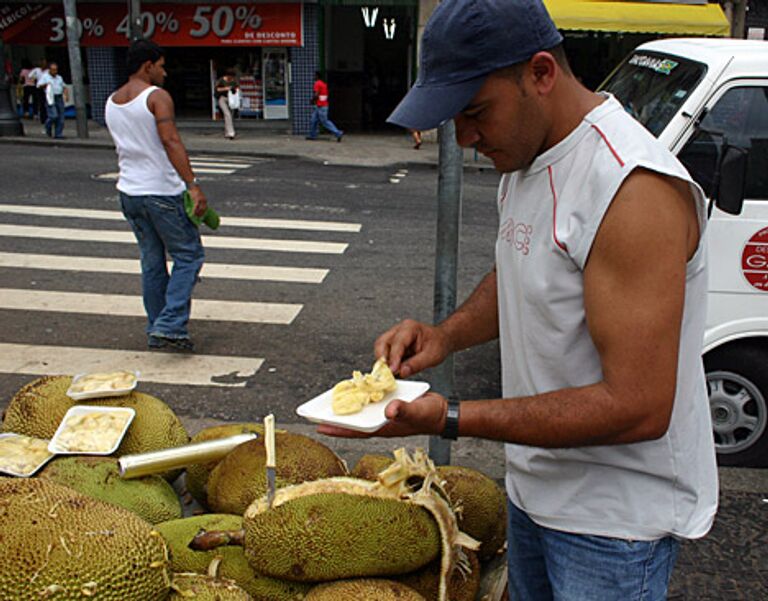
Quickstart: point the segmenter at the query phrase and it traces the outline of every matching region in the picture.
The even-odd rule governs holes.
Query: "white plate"
[[[390,400],[398,399],[409,402],[425,394],[430,389],[430,383],[421,381],[396,380],[397,388],[392,392],[387,394],[381,401],[366,405],[360,412],[349,415],[336,415],[331,408],[332,388],[299,406],[295,411],[298,415],[314,422],[333,425],[364,432],[374,432],[384,426],[388,421],[384,414],[384,409]]]
[[[41,460],[31,471],[23,472],[15,471],[5,466],[3,455],[0,455],[0,473],[20,477],[30,477],[39,471],[49,460],[55,456],[54,454],[49,454],[46,458]],[[0,440],[7,438],[25,438],[38,441],[43,444],[44,447],[50,441],[42,439],[14,433],[0,433]]]
[[[75,405],[68,410],[58,427],[48,446],[48,450],[52,453],[67,455],[80,455],[84,454],[91,455],[109,455],[115,452],[121,443],[123,438],[135,415],[135,409],[126,407],[118,407]],[[114,413],[127,415],[128,417],[121,431],[114,434],[114,441],[110,449],[103,451],[67,449],[59,446],[61,434],[67,429],[67,421],[72,417],[84,415],[90,413]]]
[[[121,370],[135,375],[132,386],[115,389],[99,389],[91,391],[75,392],[72,391],[73,386],[82,378],[93,374],[81,373],[74,376],[70,386],[66,393],[71,398],[76,401],[97,398],[102,398],[120,396],[128,394],[136,388],[138,382],[139,372],[130,370]]]

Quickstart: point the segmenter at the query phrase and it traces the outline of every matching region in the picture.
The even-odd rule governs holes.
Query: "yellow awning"
[[[719,4],[694,5],[661,3],[657,2],[634,2],[619,0],[543,0],[557,27],[563,30],[581,30],[644,33],[678,34],[691,35],[726,36],[730,35],[730,25]]]

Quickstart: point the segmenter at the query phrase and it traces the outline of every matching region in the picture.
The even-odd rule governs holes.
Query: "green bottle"
[[[210,228],[210,229],[215,230],[220,226],[220,218],[217,212],[209,206],[201,217],[194,214],[194,202],[188,191],[185,191],[183,195],[185,210],[188,217],[198,228],[202,222]]]

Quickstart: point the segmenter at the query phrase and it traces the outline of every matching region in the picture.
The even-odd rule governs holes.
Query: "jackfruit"
[[[259,438],[240,445],[227,454],[213,469],[207,481],[207,498],[209,507],[214,511],[220,513],[243,514],[246,508],[256,499],[266,494],[267,489],[265,468],[266,458],[264,439]],[[276,488],[329,477],[347,475],[345,463],[327,447],[321,443],[306,436],[284,431],[277,431],[275,436],[276,462]]]
[[[39,477],[70,487],[87,496],[122,507],[137,514],[151,524],[182,517],[181,504],[173,487],[161,477],[153,475],[128,480],[120,477],[116,459],[103,457],[70,456],[58,458],[44,468]]]
[[[401,583],[383,579],[359,579],[355,580],[344,580],[315,586],[306,597],[304,601],[426,601],[423,596],[411,588]]]
[[[71,489],[46,480],[0,478],[0,530],[2,541],[0,548],[0,600],[33,601],[50,598],[56,601],[79,601],[90,597],[104,601],[164,601],[170,592],[170,578],[167,552],[163,539],[148,523],[129,511],[85,496]]]
[[[507,500],[505,491],[492,479],[480,472],[471,468],[460,466],[438,466],[437,471],[443,482],[443,487],[453,505],[456,509],[459,529],[482,543],[479,553],[480,561],[486,561],[498,553],[506,540]],[[362,456],[351,472],[351,476],[375,481],[378,474],[393,462],[392,456],[370,454]]]
[[[254,570],[274,577],[300,581],[329,581],[351,578],[384,576],[407,573],[421,568],[440,555],[441,571],[440,601],[447,601],[447,577],[452,573],[459,547],[477,548],[478,542],[458,531],[454,514],[441,492],[434,466],[422,451],[417,451],[412,458],[403,449],[396,451],[396,462],[381,474],[377,482],[343,477],[331,478],[278,489],[271,508],[264,497],[249,506],[244,516],[245,553]],[[414,477],[421,482],[414,488]]]
[[[218,571],[218,576],[234,581],[257,601],[301,601],[309,589],[310,585],[279,580],[255,573],[245,557],[243,548],[239,546],[223,546],[210,551],[196,551],[189,548],[189,543],[200,530],[238,530],[242,528],[243,517],[235,515],[215,514],[207,514],[158,523],[156,527],[165,540],[170,552],[171,568],[174,572],[206,574],[211,563],[217,558],[221,559]]]
[[[202,601],[253,601],[252,597],[244,590],[238,586],[233,581],[200,574],[179,573],[172,576],[172,591],[168,601],[181,601],[185,600]]]
[[[481,567],[476,553],[465,548],[462,552],[464,556],[454,569],[449,581],[448,586],[450,601],[475,601],[479,589],[481,576]],[[437,601],[439,597],[439,590],[441,571],[440,560],[435,560],[423,568],[410,574],[394,577],[398,581],[410,587],[419,593],[428,601]]]
[[[210,473],[220,461],[214,461],[207,463],[187,466],[185,478],[186,489],[201,506],[208,508],[206,488],[207,481]],[[220,424],[201,430],[192,437],[191,442],[195,443],[224,438],[244,433],[256,433],[263,437],[263,425],[255,423]]]
[[[384,357],[380,357],[374,364],[370,373],[363,374],[359,371],[354,371],[351,379],[341,381],[332,388],[331,408],[335,415],[347,415],[357,413],[363,409],[367,404],[381,401],[387,393],[394,391],[397,387],[397,383]]]
[[[118,449],[113,455],[118,457],[128,454],[141,453],[188,444],[189,437],[179,418],[163,401],[152,396],[134,391],[128,395],[75,402],[65,395],[72,378],[68,376],[44,376],[23,386],[11,400],[6,410],[2,430],[48,439],[52,438],[66,411],[73,405],[114,406],[133,408],[137,413]],[[165,473],[166,479],[173,480],[181,471]]]

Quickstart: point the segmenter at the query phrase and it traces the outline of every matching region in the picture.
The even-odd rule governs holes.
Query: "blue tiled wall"
[[[304,46],[299,48],[291,48],[290,54],[292,79],[291,94],[291,104],[292,130],[295,135],[308,135],[312,108],[310,102],[314,80],[314,74],[318,67],[319,50],[318,45],[318,22],[320,6],[313,4],[304,4]]]
[[[127,71],[125,66],[126,48],[113,48],[87,47],[87,53],[90,88],[92,119],[104,126],[104,110],[106,101],[110,94],[127,80]]]

